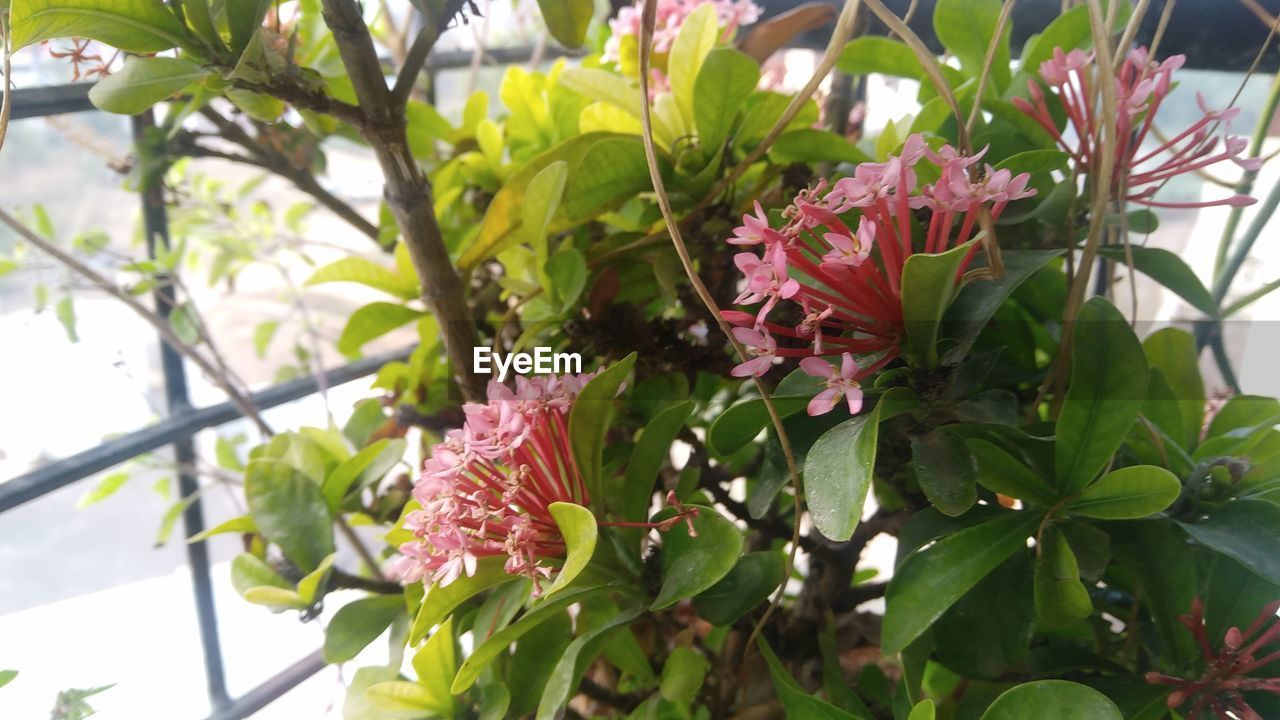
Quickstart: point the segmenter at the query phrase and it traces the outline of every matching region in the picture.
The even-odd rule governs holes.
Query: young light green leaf
[[[259,359],[264,358],[267,350],[279,326],[278,321],[272,320],[268,320],[262,322],[255,326],[253,334],[253,342],[255,353]]]
[[[1142,347],[1128,323],[1116,308],[1106,298],[1096,297],[1086,302],[1077,317],[1071,348],[1072,363],[1070,383],[1057,425],[1055,458],[1056,480],[1059,493],[1066,495],[1079,491],[1095,478],[1110,462],[1140,413],[1145,398],[1148,379],[1148,367]]]
[[[361,347],[366,343],[423,317],[426,314],[419,310],[399,304],[383,302],[374,302],[358,308],[349,318],[338,341],[338,350],[346,355],[353,355],[359,352]]]
[[[971,241],[940,254],[917,253],[908,257],[904,265],[902,279],[902,299],[903,319],[907,334],[905,352],[914,363],[928,367],[936,366],[938,362],[937,340],[942,319],[956,293],[959,271],[962,263],[976,240]]]
[[[899,566],[886,591],[886,608],[882,633],[882,649],[887,655],[899,652],[922,634],[949,608],[984,577],[1025,545],[1026,540],[1041,519],[1034,513],[1020,512],[990,520],[943,537],[934,544],[911,554]]]
[[[231,564],[231,582],[234,589],[243,596],[246,591],[253,587],[268,586],[282,589],[293,590],[293,585],[257,556],[247,553],[242,553],[234,558]]]
[[[246,472],[244,491],[248,507],[257,527],[268,540],[281,548],[285,555],[305,572],[315,569],[325,557],[334,551],[332,519],[328,505],[318,484],[286,463],[268,458],[260,458],[251,461]]]
[[[686,127],[692,127],[694,123],[695,85],[698,75],[706,57],[715,45],[719,34],[718,18],[713,4],[701,4],[685,18],[671,47],[667,65],[671,91]]]
[[[691,536],[685,522],[673,527],[663,535],[662,568],[662,585],[651,606],[655,610],[665,608],[680,600],[694,596],[713,586],[730,572],[740,556],[744,540],[741,532],[713,508],[697,507],[698,515],[693,521],[696,537]],[[675,510],[667,508],[653,517],[658,522],[671,516]]]
[[[207,529],[187,539],[188,543],[201,542],[213,536],[228,533],[257,533],[257,528],[250,516],[246,515],[227,520],[212,528]]]
[[[949,52],[959,60],[962,69],[969,77],[975,77],[983,72],[988,47],[995,36],[1002,4],[999,0],[939,0],[935,7],[933,22],[936,35]],[[1010,83],[1010,24],[1006,23],[996,43],[996,51],[990,68],[992,88],[998,92],[1003,91]]]
[[[336,511],[342,499],[351,489],[379,479],[389,471],[403,457],[407,444],[403,439],[397,438],[388,439],[384,438],[369,445],[340,464],[326,476],[323,485],[323,492],[331,508]]]
[[[932,700],[924,699],[915,705],[908,716],[907,720],[935,720],[936,716],[936,708]]]
[[[1041,680],[1018,685],[1000,695],[981,716],[981,720],[1027,720],[1032,717],[1038,720],[1125,720],[1113,702],[1097,690],[1072,682],[1057,680]]]
[[[288,610],[305,610],[307,605],[296,591],[283,589],[271,586],[250,587],[242,593],[243,599],[252,604],[261,605],[269,608],[276,612]]]
[[[308,286],[336,282],[352,282],[384,292],[404,300],[412,300],[419,296],[418,284],[415,278],[405,276],[396,271],[360,257],[346,257],[319,268],[304,283]]]
[[[835,541],[848,541],[861,518],[865,501],[872,482],[876,457],[879,423],[879,406],[840,424],[825,433],[813,444],[804,461],[804,495],[814,527],[825,537]]]
[[[446,717],[454,717],[456,704],[450,692],[450,686],[457,669],[457,660],[452,621],[451,619],[441,625],[414,656],[412,662],[419,683],[427,692],[431,699],[432,710]]]
[[[708,53],[694,85],[694,120],[701,146],[713,153],[724,143],[746,98],[757,85],[760,73],[758,66],[746,55],[731,48],[715,48]]]
[[[2,670],[0,673],[0,688],[2,688],[14,680],[19,674],[17,670]]]
[[[538,4],[549,32],[558,42],[568,48],[578,48],[583,44],[589,25],[594,13],[594,2],[590,0],[538,0]]]
[[[592,503],[602,503],[602,460],[605,438],[611,420],[615,399],[638,355],[633,352],[591,379],[582,390],[573,404],[569,419],[569,437],[575,460]],[[574,498],[585,503],[586,498]]]
[[[703,654],[689,647],[680,646],[674,649],[667,658],[664,664],[658,692],[663,699],[680,707],[689,707],[704,683],[710,664]]]
[[[435,626],[449,617],[454,610],[467,600],[484,591],[506,582],[516,579],[504,570],[504,559],[496,556],[478,559],[476,571],[472,576],[464,574],[445,586],[431,585],[427,592],[410,632],[409,643],[414,646]]]
[[[110,497],[123,487],[130,477],[128,472],[116,472],[103,477],[93,488],[80,497],[76,504],[77,509],[83,509]]]
[[[837,66],[841,72],[852,75],[875,73],[916,80],[923,80],[926,76],[917,56],[910,48],[900,41],[878,36],[863,36],[850,41],[844,48],[837,62]]]
[[[12,0],[10,7],[11,46],[14,51],[39,41],[73,37],[89,38],[130,53],[154,53],[185,45],[187,41],[186,31],[162,0]]]
[[[348,662],[384,632],[398,614],[404,611],[404,598],[400,595],[365,597],[345,605],[338,610],[326,628],[323,652],[326,661],[330,663]]]
[[[400,713],[411,713],[406,717],[435,717],[434,706],[435,699],[426,688],[416,683],[398,680],[376,683],[364,691],[365,698],[372,707],[383,712]]]
[[[1151,465],[1136,465],[1112,471],[1089,486],[1066,506],[1074,514],[1101,519],[1114,520],[1142,518],[1164,510],[1176,500],[1181,492],[1182,486],[1178,478],[1166,469]]]
[[[597,522],[591,511],[582,505],[563,502],[556,502],[547,506],[565,540],[566,554],[565,562],[545,596],[549,597],[569,587],[573,581],[588,565],[595,550],[598,534]]]
[[[336,553],[331,553],[312,571],[299,580],[296,588],[299,595],[307,605],[313,604],[324,595],[327,590],[326,585],[336,558]]]
[[[589,274],[587,263],[582,254],[573,248],[566,248],[550,256],[545,263],[545,274],[551,285],[544,288],[558,301],[560,308],[567,312],[573,308],[585,289]]]
[[[104,77],[89,90],[89,98],[95,107],[106,112],[128,115],[141,113],[159,102],[166,100],[196,82],[208,76],[208,72],[196,64],[182,59],[166,57],[129,57],[120,70]]]

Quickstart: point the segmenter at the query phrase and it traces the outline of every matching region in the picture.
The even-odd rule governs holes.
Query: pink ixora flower
[[[826,380],[826,387],[809,406],[810,415],[828,412],[845,398],[852,413],[861,408],[859,382],[897,358],[905,331],[901,303],[901,278],[906,259],[915,252],[940,253],[973,239],[979,210],[998,218],[1008,203],[1035,194],[1027,186],[1029,175],[990,168],[975,170],[983,152],[967,157],[949,145],[930,151],[918,134],[908,137],[900,154],[880,163],[863,163],[829,187],[826,179],[801,192],[782,213],[783,225],[775,231],[758,205],[727,242],[761,249],[737,254],[734,262],[745,278],[736,305],[761,305],[754,313],[728,310],[723,316],[735,326],[735,336],[754,356],[734,369],[735,377],[761,376],[773,366],[776,358],[803,358],[801,369]],[[920,186],[915,167],[926,161],[935,165],[940,180]],[[769,319],[780,308],[800,323],[791,325]],[[957,283],[977,250],[974,244],[961,264]],[[822,357],[840,357],[839,372]],[[912,231],[921,222],[925,229],[921,234]],[[855,356],[870,356],[862,363]]]
[[[680,30],[688,16],[701,5],[707,4],[707,0],[657,0],[657,4],[653,41],[654,52],[661,54],[669,52]],[[621,8],[615,17],[609,21],[611,36],[606,42],[602,58],[607,61],[620,62],[623,50],[623,38],[630,36],[637,42],[640,34],[642,7],[638,4]],[[751,0],[715,0],[711,3],[714,7],[719,26],[723,28],[722,37],[727,40],[740,27],[754,23],[760,16],[762,9]],[[637,45],[632,45],[629,52],[636,52]]]
[[[464,406],[466,420],[462,428],[448,432],[443,442],[435,445],[412,494],[422,507],[407,514],[404,525],[417,538],[400,546],[401,556],[391,569],[405,582],[422,581],[447,585],[463,575],[474,575],[479,557],[506,556],[506,571],[533,579],[535,596],[540,592],[540,582],[552,573],[544,559],[563,557],[565,544],[548,506],[559,501],[587,506],[591,502],[569,444],[567,421],[574,399],[589,376],[518,378],[515,391],[495,382],[490,384],[487,403],[470,403]]]
[[[1117,112],[1113,118],[1105,118],[1097,99],[1094,55],[1077,49],[1066,53],[1056,47],[1052,58],[1041,64],[1040,77],[1055,93],[1047,97],[1036,80],[1028,80],[1030,100],[1014,99],[1014,104],[1046,130],[1080,167],[1088,169],[1099,160],[1096,144],[1101,140],[1103,122],[1114,122],[1117,140],[1115,173],[1112,190],[1113,198],[1155,207],[1203,207],[1219,205],[1246,206],[1255,200],[1242,194],[1207,202],[1169,203],[1156,201],[1153,196],[1168,179],[1228,160],[1244,168],[1257,170],[1261,160],[1240,157],[1247,143],[1237,136],[1211,137],[1219,125],[1225,125],[1238,114],[1239,108],[1212,111],[1198,95],[1202,118],[1167,140],[1157,139],[1150,148],[1144,148],[1160,106],[1172,88],[1172,74],[1183,65],[1185,57],[1179,54],[1156,64],[1143,47],[1130,51],[1116,78]],[[1071,133],[1060,131],[1049,108],[1050,101],[1056,103],[1065,114]]]

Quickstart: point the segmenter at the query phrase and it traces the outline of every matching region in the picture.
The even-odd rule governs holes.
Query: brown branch
[[[479,345],[479,333],[465,296],[465,288],[453,266],[439,225],[435,217],[430,184],[418,167],[409,149],[404,112],[387,86],[368,27],[355,0],[323,0],[323,18],[332,32],[341,58],[356,91],[360,117],[355,124],[374,151],[384,176],[384,196],[398,223],[414,266],[421,279],[424,300],[439,322],[455,377],[465,398],[474,399],[484,396],[484,381],[471,371],[472,349]]]

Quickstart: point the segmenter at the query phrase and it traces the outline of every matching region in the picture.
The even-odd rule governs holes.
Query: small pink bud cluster
[[[1280,600],[1266,604],[1244,632],[1235,627],[1228,629],[1217,653],[1211,647],[1205,629],[1204,605],[1197,597],[1193,602],[1190,613],[1180,616],[1179,620],[1193,635],[1205,660],[1205,671],[1199,679],[1191,680],[1173,677],[1156,672],[1147,673],[1146,680],[1150,683],[1175,687],[1166,700],[1168,707],[1175,709],[1191,702],[1187,720],[1196,720],[1209,711],[1220,720],[1264,720],[1244,699],[1243,692],[1256,691],[1280,695],[1280,678],[1249,678],[1250,673],[1280,660],[1280,620],[1276,617],[1280,609]]]
[[[559,501],[587,506],[591,501],[570,447],[567,418],[574,401],[590,375],[518,377],[515,391],[497,382],[490,382],[487,403],[464,404],[466,420],[462,428],[449,431],[442,442],[434,446],[412,494],[422,507],[407,514],[404,525],[417,538],[400,546],[401,556],[391,570],[404,582],[424,581],[446,586],[463,574],[474,575],[479,557],[506,556],[506,572],[529,577],[534,583],[534,596],[540,594],[540,581],[552,573],[543,559],[564,557],[565,543],[548,506]]]
[[[1186,57],[1175,55],[1158,64],[1149,58],[1145,47],[1130,51],[1115,80],[1118,113],[1107,119],[1095,101],[1094,55],[1078,49],[1066,53],[1055,47],[1053,58],[1042,63],[1039,73],[1044,83],[1057,92],[1053,95],[1065,114],[1072,133],[1060,132],[1050,112],[1047,97],[1037,82],[1028,79],[1030,101],[1019,98],[1012,102],[1045,129],[1082,169],[1092,168],[1098,157],[1102,123],[1115,122],[1117,172],[1113,180],[1112,197],[1154,207],[1205,207],[1219,205],[1240,207],[1252,204],[1256,200],[1243,194],[1207,202],[1169,203],[1154,200],[1155,193],[1171,178],[1228,160],[1246,169],[1256,170],[1262,162],[1256,158],[1240,158],[1248,143],[1241,137],[1228,135],[1220,139],[1210,136],[1220,124],[1226,124],[1239,113],[1239,107],[1220,111],[1208,109],[1202,96],[1196,95],[1203,116],[1188,128],[1149,149],[1142,148],[1152,129],[1158,110],[1171,89],[1173,72],[1181,67]]]
[[[687,17],[702,5],[707,4],[707,0],[656,0],[657,4],[653,41],[653,52],[660,54],[668,53]],[[607,40],[603,54],[603,60],[616,62],[621,59],[623,37],[628,36],[639,39],[642,19],[642,7],[638,4],[621,8],[616,17],[610,20],[611,37]],[[713,5],[724,38],[731,36],[739,27],[753,23],[761,16],[761,8],[751,0],[714,0]]]
[[[725,312],[737,338],[754,356],[732,370],[737,377],[762,376],[781,357],[802,357],[801,370],[823,380],[825,387],[808,406],[810,416],[829,412],[844,399],[851,413],[859,412],[863,395],[858,382],[896,358],[905,332],[901,302],[901,279],[906,259],[916,252],[939,253],[973,239],[978,212],[984,208],[995,219],[1009,202],[1035,194],[1027,186],[1030,176],[984,166],[982,173],[974,168],[986,150],[969,157],[946,145],[933,152],[919,135],[911,135],[899,154],[882,163],[863,163],[829,187],[826,179],[801,192],[783,212],[784,226],[774,229],[758,202],[727,242],[737,246],[759,246],[762,251],[736,254],[735,263],[745,278],[737,305],[761,305],[754,314],[738,311]],[[941,177],[932,184],[919,184],[915,168],[923,159],[935,165]],[[792,325],[770,320],[770,315],[783,306],[800,322]],[[917,243],[912,230],[917,217],[927,229]],[[957,282],[977,250],[975,244],[962,263]],[[873,356],[870,363],[860,367],[855,355]],[[839,357],[839,368],[821,358]]]

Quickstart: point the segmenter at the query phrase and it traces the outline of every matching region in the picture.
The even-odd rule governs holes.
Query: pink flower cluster
[[[555,501],[589,505],[588,493],[570,448],[567,419],[574,400],[591,375],[518,377],[515,391],[497,382],[490,382],[487,404],[469,403],[463,406],[466,418],[463,427],[447,433],[444,441],[434,446],[412,494],[422,507],[407,515],[403,526],[417,538],[400,546],[401,556],[391,569],[404,582],[423,581],[447,585],[463,574],[474,575],[478,558],[505,555],[507,572],[528,577],[534,582],[534,596],[540,594],[540,581],[552,573],[542,560],[564,556],[564,540],[548,508]]]
[[[657,0],[657,4],[653,43],[653,52],[661,54],[669,52],[686,18],[708,0]],[[606,61],[619,62],[621,58],[623,36],[630,36],[638,40],[640,35],[642,10],[639,5],[622,7],[616,17],[610,20],[611,36],[606,43],[603,56]],[[731,36],[739,27],[753,23],[760,17],[761,8],[750,0],[714,0],[713,4],[724,38]]]
[[[1094,55],[1078,49],[1066,53],[1055,47],[1053,58],[1042,63],[1039,73],[1044,83],[1056,91],[1056,101],[1065,113],[1072,133],[1068,136],[1059,131],[1048,106],[1045,93],[1034,80],[1027,81],[1031,100],[1015,99],[1014,104],[1047,131],[1081,168],[1090,168],[1096,162],[1102,122],[1115,122],[1117,143],[1116,164],[1118,171],[1113,180],[1113,198],[1155,207],[1204,207],[1217,205],[1244,206],[1256,201],[1249,196],[1237,195],[1214,201],[1186,203],[1163,203],[1152,198],[1168,179],[1228,160],[1244,168],[1256,170],[1262,161],[1240,157],[1247,144],[1244,138],[1227,135],[1220,140],[1210,135],[1238,114],[1239,108],[1216,111],[1207,107],[1202,96],[1196,95],[1203,116],[1189,127],[1166,140],[1155,140],[1154,147],[1143,149],[1160,106],[1171,89],[1173,72],[1181,67],[1186,57],[1177,54],[1158,64],[1150,59],[1145,48],[1131,50],[1116,77],[1117,114],[1108,120],[1095,103]]]
[[[734,337],[749,349],[753,357],[732,370],[737,377],[762,376],[781,357],[802,357],[801,370],[824,381],[825,387],[808,406],[810,416],[828,412],[845,399],[851,413],[860,411],[862,396],[859,382],[897,357],[905,332],[901,301],[901,279],[906,259],[918,250],[938,254],[974,238],[978,211],[984,207],[994,220],[1009,202],[1035,194],[1027,186],[1029,176],[987,166],[979,173],[975,167],[986,150],[967,157],[948,145],[931,151],[920,135],[911,135],[899,154],[882,163],[864,163],[829,188],[826,179],[800,193],[782,213],[784,225],[775,230],[758,202],[727,242],[736,246],[760,246],[761,252],[740,252],[733,260],[744,276],[743,290],[734,303],[760,306],[756,312],[728,311],[724,315],[734,326]],[[920,185],[915,167],[924,159],[936,166],[940,176],[936,182]],[[918,244],[911,231],[917,215],[927,229]],[[976,252],[976,243],[963,261],[957,281]],[[769,319],[780,308],[790,322]],[[871,362],[861,367],[854,356],[869,356]],[[821,358],[839,357],[839,369]]]

